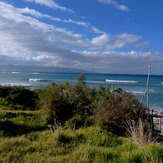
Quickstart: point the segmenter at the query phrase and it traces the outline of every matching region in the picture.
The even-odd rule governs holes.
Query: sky
[[[148,55],[150,59],[151,69],[151,74],[163,75],[163,0],[87,0],[0,0],[0,65],[27,65],[31,66],[35,65],[70,68],[91,71],[89,72],[106,73],[131,74],[147,74],[148,68]]]

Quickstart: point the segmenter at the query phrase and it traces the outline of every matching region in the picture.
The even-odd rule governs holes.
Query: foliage
[[[92,89],[87,86],[85,80],[85,76],[82,74],[78,76],[77,81],[73,86],[68,82],[56,84],[57,83],[51,83],[47,86],[38,88],[33,91],[25,88],[16,86],[12,87],[8,86],[0,87],[0,105],[4,105],[15,109],[28,110],[26,109],[33,110],[38,108],[42,108],[42,110],[46,111],[47,119],[47,123],[52,124],[55,122],[57,122],[63,125],[66,123],[70,126],[77,128],[84,126],[88,126],[93,124],[97,124],[106,129],[118,135],[124,135],[126,132],[126,122],[131,121],[138,122],[139,117],[144,120],[148,118],[145,115],[145,108],[134,96],[119,88],[114,89],[112,90],[108,87],[101,87]],[[148,121],[145,122],[148,123]]]
[[[24,87],[20,86],[0,86],[0,105],[6,106],[16,110],[33,110],[37,109],[38,98],[37,94],[33,91]]]
[[[132,95],[120,89],[115,89],[111,91],[108,87],[105,91],[103,89],[103,96],[97,101],[95,115],[95,119],[96,123],[101,125],[103,127],[119,135],[121,135],[125,133],[126,131],[126,127],[127,123],[125,122],[129,121],[133,120],[133,121],[137,122],[139,118],[147,119],[146,118],[145,113],[145,109],[139,101]]]
[[[148,118],[145,115],[145,108],[134,96],[119,88],[111,90],[110,87],[105,87],[101,86],[98,88],[94,88],[92,89],[87,86],[85,80],[85,76],[82,74],[78,76],[77,81],[73,86],[69,83],[62,83],[58,84],[52,83],[45,87],[36,89],[35,91],[38,95],[40,100],[40,107],[46,109],[48,114],[47,117],[47,123],[53,124],[55,120],[56,121],[63,125],[66,123],[70,126],[77,128],[84,126],[88,126],[92,124],[97,124],[110,131],[118,135],[123,135],[126,133],[127,121],[133,121],[138,122],[139,117],[144,120]],[[148,121],[145,122],[148,123]]]
[[[60,84],[51,83],[43,89],[37,89],[36,92],[38,93],[40,100],[40,107],[42,107],[46,109],[48,114],[47,122],[53,124],[54,122],[54,118],[57,122],[61,123],[65,122],[68,119],[72,117],[73,113],[74,105],[74,100],[71,91],[70,91],[72,86],[68,83]]]
[[[47,86],[43,88],[34,90],[38,93],[40,101],[40,107],[46,109],[48,113],[48,116],[47,121],[52,124],[54,123],[54,119],[58,122],[62,124],[63,124],[74,116],[82,117],[84,123],[84,121],[83,117],[85,117],[86,118],[92,114],[92,102],[93,92],[90,88],[86,86],[84,80],[83,82],[84,77],[80,76],[76,84],[74,86],[69,84],[70,83],[61,83],[59,84],[51,83]]]

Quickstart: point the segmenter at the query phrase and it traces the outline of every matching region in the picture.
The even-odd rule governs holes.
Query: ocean
[[[145,95],[146,87],[147,75],[136,75],[114,74],[103,74],[89,73],[85,73],[86,81],[87,85],[93,88],[94,87],[96,88],[101,85],[105,87],[110,87],[111,89],[119,87],[120,88],[124,90],[133,94],[139,100],[143,99],[142,101],[146,106],[146,99]],[[41,85],[45,86],[46,85],[51,82],[53,82],[58,83],[67,81],[73,84],[75,83],[79,74],[80,73],[63,73],[41,72],[11,72],[7,71],[9,72],[0,72],[0,85],[12,85],[10,86],[17,85],[24,86],[30,88],[28,89],[33,89]],[[149,104],[150,108],[157,110],[162,110],[163,108],[163,76],[156,75],[152,75],[150,76],[149,85]]]

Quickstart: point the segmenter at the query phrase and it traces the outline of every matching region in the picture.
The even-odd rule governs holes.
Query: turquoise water
[[[146,84],[147,76],[145,75],[128,75],[108,74],[104,74],[86,73],[85,76],[87,85],[91,87],[97,87],[100,85],[106,86],[104,87],[110,86],[111,90],[113,88],[119,87],[127,91],[132,93],[134,95],[140,100],[144,97],[145,92],[146,88]],[[36,72],[0,72],[0,85],[19,85],[26,86],[32,89],[40,85],[46,85],[50,82],[60,83],[61,82],[67,81],[71,83],[75,83],[78,75],[80,74],[76,73],[58,73]],[[158,110],[160,110],[163,106],[163,82],[163,76],[156,76],[152,75],[150,76],[149,89],[149,103],[151,108],[153,107]],[[146,103],[146,99],[145,97],[143,101],[145,105]]]

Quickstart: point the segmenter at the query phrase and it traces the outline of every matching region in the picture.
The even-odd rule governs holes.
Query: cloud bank
[[[140,36],[127,33],[122,33],[114,35],[104,32],[86,22],[82,22],[71,19],[66,19],[56,18],[39,12],[33,9],[27,8],[17,8],[9,4],[0,1],[0,60],[5,64],[21,64],[32,65],[53,66],[70,67],[68,68],[83,69],[94,72],[113,73],[146,73],[147,69],[147,52],[137,52],[130,49],[136,49],[137,45],[144,47],[146,41]],[[63,23],[69,23],[75,26],[80,26],[89,29],[94,34],[91,38],[84,34],[75,32],[70,29],[62,28],[55,25],[45,23],[39,20],[40,16],[56,22],[60,21]],[[151,58],[153,59],[153,63],[157,63],[157,66],[153,67],[153,73],[159,73],[158,68],[163,63],[163,57],[158,53],[151,53]]]

